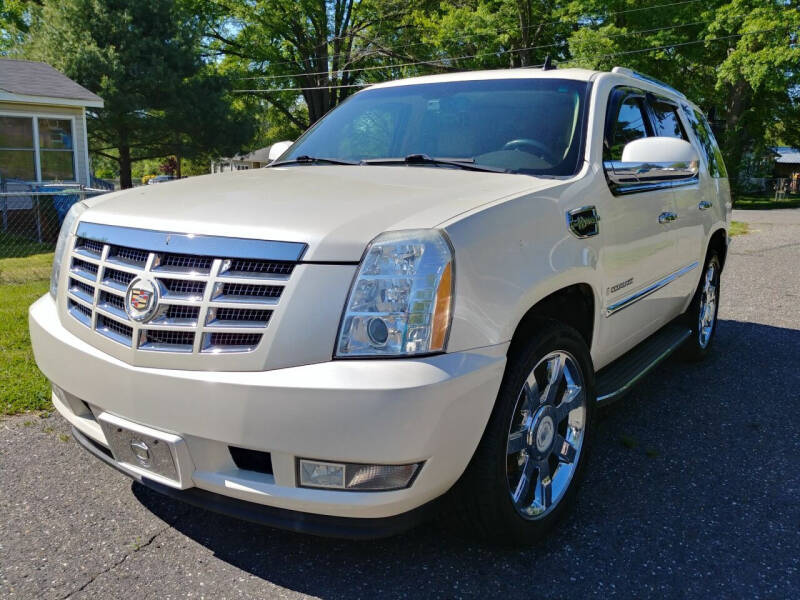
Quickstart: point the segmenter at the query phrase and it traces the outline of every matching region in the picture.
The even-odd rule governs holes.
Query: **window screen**
[[[36,180],[34,143],[33,136],[33,120],[29,117],[22,117],[0,116],[0,175],[4,178],[28,180]]]
[[[38,118],[38,126],[41,168],[41,176],[43,181],[53,180],[64,181],[75,180],[72,126],[71,120]]]

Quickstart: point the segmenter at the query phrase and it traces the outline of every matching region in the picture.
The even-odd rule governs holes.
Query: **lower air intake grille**
[[[229,446],[229,450],[232,458],[235,464],[239,469],[257,472],[265,474],[273,475],[273,469],[271,461],[271,453]]]

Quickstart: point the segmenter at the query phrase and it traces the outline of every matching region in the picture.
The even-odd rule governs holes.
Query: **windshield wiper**
[[[489,172],[500,173],[508,173],[507,169],[496,167],[475,164],[474,159],[468,158],[459,159],[461,158],[451,159],[430,157],[424,154],[411,154],[401,158],[389,158],[371,159],[363,160],[360,164],[370,165],[417,164],[440,165],[457,167],[465,170]]]
[[[337,159],[321,157],[314,157],[306,155],[302,155],[291,159],[289,159],[271,163],[271,166],[277,166],[293,164],[321,164],[344,165],[349,165],[353,166],[361,164],[357,162]]]

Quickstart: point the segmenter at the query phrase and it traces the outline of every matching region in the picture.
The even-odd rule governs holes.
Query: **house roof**
[[[25,60],[5,59],[0,59],[0,100],[22,102],[98,107],[103,107],[103,99],[67,77],[57,70],[46,63]]]
[[[269,152],[272,145],[257,149],[251,152],[243,154],[237,154],[232,157],[224,157],[219,160],[222,162],[232,161],[247,162],[256,162],[265,163],[269,162]]]
[[[800,164],[800,150],[788,147],[778,147],[774,149],[778,155],[776,162],[779,164]]]

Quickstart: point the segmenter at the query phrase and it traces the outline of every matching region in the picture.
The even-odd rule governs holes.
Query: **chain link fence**
[[[71,184],[35,184],[3,178],[0,182],[0,284],[23,283],[49,278],[52,262],[52,255],[62,222],[72,205],[89,197],[109,192],[114,187],[106,185],[102,188]]]

